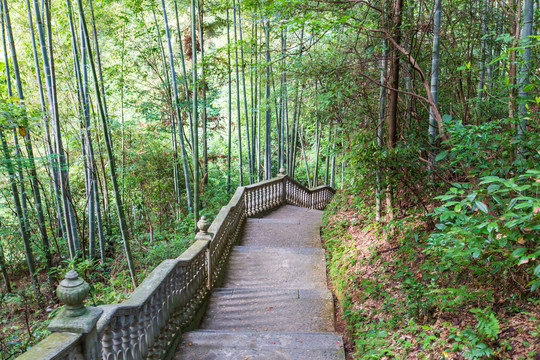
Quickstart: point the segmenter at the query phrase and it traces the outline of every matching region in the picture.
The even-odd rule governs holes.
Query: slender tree
[[[34,31],[31,8],[29,0],[26,0],[28,21],[29,21],[34,63],[38,87],[43,123],[43,127],[45,131],[45,137],[46,151],[48,156],[48,160],[52,176],[52,186],[54,190],[56,210],[59,226],[59,231],[67,242],[65,225],[60,193],[57,171],[54,171],[52,142],[50,132],[50,128],[48,118],[47,109],[41,76],[41,73]]]
[[[188,78],[186,68],[184,52],[181,36],[180,24],[179,17],[178,13],[177,0],[174,1],[175,8],[175,12],[177,28],[177,32],[179,37],[178,42],[180,50],[183,78],[184,90],[186,101],[190,100],[189,99],[189,91]],[[190,140],[192,145],[194,143],[193,132],[193,127],[192,112],[187,110],[189,120],[190,134]]]
[[[254,182],[253,172],[253,168],[251,152],[250,136],[249,121],[248,110],[247,97],[247,93],[245,77],[245,71],[244,52],[243,48],[244,48],[242,25],[241,16],[240,4],[238,4],[238,29],[240,44],[240,50],[242,79],[243,97],[245,114],[246,128],[246,133],[248,156],[248,167],[249,171],[250,183]],[[240,115],[239,117],[239,127],[240,125]]]
[[[45,28],[42,21],[42,12],[38,0],[34,0],[34,8],[41,50],[46,85],[49,110],[49,114],[52,120],[52,124],[54,141],[54,153],[51,154],[51,160],[55,159],[51,165],[52,171],[57,173],[52,177],[56,179],[56,185],[59,190],[57,196],[62,205],[61,207],[63,215],[63,233],[67,235],[67,240],[71,258],[76,258],[80,248],[74,211],[71,205],[69,183],[59,119],[54,70],[54,61],[48,50],[48,43],[45,36]],[[44,2],[45,7],[44,10],[46,20],[50,15],[45,1]],[[50,21],[47,21],[49,38],[51,33],[50,26]]]
[[[381,73],[380,78],[379,105],[378,121],[376,127],[377,147],[379,151],[382,150],[384,142],[383,136],[386,105],[386,90],[385,86],[387,65],[387,41],[383,39],[382,46]],[[376,185],[377,189],[376,200],[376,221],[380,221],[381,219],[382,208],[381,203],[383,190],[381,170],[377,166],[376,173]]]
[[[21,125],[20,130],[21,134],[24,138],[25,145],[27,152],[28,169],[29,171],[38,223],[42,245],[42,250],[46,260],[46,267],[48,276],[49,284],[52,290],[53,282],[51,271],[53,265],[48,236],[46,228],[40,189],[39,187],[34,156],[32,141],[29,129]],[[6,22],[6,31],[8,36],[13,67],[16,82],[17,94],[20,102],[23,107],[23,116],[26,117],[24,106],[24,96],[19,66],[8,9],[6,0],[3,3]],[[23,208],[23,212],[27,212],[25,189],[23,181],[23,176],[22,165],[19,164],[19,173],[21,193],[21,200]],[[20,160],[21,156],[17,139],[17,135],[14,129],[14,138],[16,146],[17,156]],[[8,69],[9,65],[6,58],[6,72],[7,81],[10,82]],[[8,86],[8,92],[10,97],[12,96],[11,91],[11,86]],[[28,214],[24,217],[28,222]]]
[[[231,49],[230,34],[230,24],[229,7],[226,11],[227,31],[227,59],[228,81],[228,147],[227,164],[228,168],[227,175],[227,191],[230,192],[231,190],[231,153],[232,137],[231,139],[232,131],[232,90],[231,67],[231,54],[230,47]]]
[[[0,269],[4,283],[6,293],[10,293],[12,292],[11,285],[8,274],[6,264],[3,247],[2,246],[1,241],[0,243]],[[0,226],[2,226],[1,222]]]
[[[193,104],[192,106],[193,112],[192,116],[193,122],[193,168],[194,198],[193,205],[195,226],[199,219],[199,160],[198,137],[198,112],[197,89],[198,80],[197,79],[197,50],[196,27],[196,0],[191,0],[191,12],[192,48],[193,58],[192,75],[193,79],[192,100]]]
[[[527,105],[529,78],[531,70],[531,40],[533,24],[533,0],[524,0],[523,15],[523,24],[521,28],[521,34],[520,36],[522,44],[526,49],[522,52],[522,65],[520,70],[519,85],[519,95],[520,101],[518,109],[519,118],[519,122],[517,130],[518,137],[523,137],[526,131],[527,121],[527,111],[528,113]],[[523,152],[522,148],[519,152]]]
[[[10,155],[7,143],[3,130],[0,127],[0,140],[7,168],[15,207],[20,230],[23,241],[26,257],[26,259],[32,282],[36,298],[39,302],[40,297],[39,282],[37,276],[29,231],[27,224],[27,220],[22,208],[16,177],[13,161]],[[4,10],[6,4],[4,1]]]
[[[271,81],[270,76],[271,72],[270,67],[270,22],[267,18],[265,28],[266,50],[266,82],[265,105],[266,109],[265,124],[265,179],[266,181],[272,177],[271,159],[271,115],[270,92],[270,83]]]
[[[393,46],[393,50],[391,54],[391,78],[390,85],[391,89],[390,92],[387,117],[388,121],[388,147],[393,149],[396,145],[397,139],[398,98],[399,81],[400,71],[400,66],[399,49],[395,46]],[[401,40],[401,30],[402,16],[403,0],[394,0],[393,13],[393,36],[395,43],[399,44]]]
[[[440,32],[441,22],[442,0],[435,0],[434,6],[433,27],[432,65],[431,70],[431,93],[436,106],[438,102],[439,76],[439,66],[440,62],[439,58],[440,52]],[[437,133],[437,121],[433,112],[433,110],[430,110],[428,135],[430,143],[432,146],[430,153],[430,165],[433,166],[435,162],[433,144],[434,146]]]
[[[181,109],[179,103],[178,89],[176,77],[176,73],[174,63],[174,58],[172,48],[172,44],[166,10],[165,1],[162,0],[162,6],[164,19],[169,53],[169,62],[171,74],[174,106],[176,111],[177,126],[178,126],[180,142],[181,146],[183,167],[186,191],[188,205],[189,209],[193,206],[189,173],[188,160],[187,153],[184,141],[184,134],[183,125],[181,119]]]
[[[234,34],[235,56],[235,63],[236,85],[236,98],[237,118],[239,159],[239,178],[240,186],[244,185],[243,184],[243,164],[242,147],[241,124],[240,90],[239,69],[238,45],[237,26],[237,9],[235,0],[233,0],[233,22]]]
[[[202,82],[201,86],[202,100],[203,104],[201,118],[202,116],[203,158],[203,180],[204,184],[208,184],[208,152],[207,115],[207,100],[205,68],[204,38],[203,27],[203,21],[201,1],[197,0],[198,28],[200,43],[201,65],[200,63],[201,73],[201,78]]]
[[[483,0],[482,5],[482,27],[481,50],[481,59],[480,73],[478,87],[478,94],[480,101],[483,99],[484,95],[485,78],[486,70],[486,64],[487,42],[487,23],[486,19],[488,10],[487,0]],[[434,30],[434,37],[433,44],[435,48],[435,27],[437,26],[436,21],[437,12],[438,7],[439,0],[435,0]],[[439,23],[440,21],[440,13],[439,15]],[[440,29],[440,23],[439,26]]]
[[[138,285],[130,247],[129,236],[129,232],[126,221],[121,194],[117,179],[115,160],[113,150],[111,137],[108,125],[108,120],[105,114],[103,106],[102,95],[100,89],[99,82],[93,57],[92,52],[88,52],[89,62],[93,77],[94,86],[94,90],[97,101],[99,115],[101,119],[107,154],[110,165],[110,172],[118,215],[121,235],[130,274],[134,288]],[[85,41],[88,48],[90,48],[90,44],[82,2],[82,0],[78,0],[79,16],[83,29],[84,37],[83,41]]]

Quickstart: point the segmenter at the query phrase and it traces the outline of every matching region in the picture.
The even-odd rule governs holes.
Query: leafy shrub
[[[437,230],[432,234],[426,252],[439,256],[441,260],[440,267],[448,269],[454,266],[469,267],[476,275],[503,274],[525,267],[531,278],[528,284],[532,292],[540,286],[540,266],[537,261],[540,257],[540,245],[538,241],[538,230],[540,230],[540,202],[538,195],[540,184],[540,170],[526,170],[525,172],[506,178],[494,176],[484,176],[478,186],[454,183],[447,193],[437,198],[444,203],[434,211],[438,219]]]

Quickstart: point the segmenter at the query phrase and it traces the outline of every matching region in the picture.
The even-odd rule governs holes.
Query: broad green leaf
[[[478,209],[487,214],[488,212],[488,208],[486,204],[485,204],[481,201],[476,201],[475,204]]]
[[[477,194],[478,193],[474,192],[468,195],[466,199],[468,199],[466,200],[472,203],[475,199],[477,196]]]
[[[437,162],[442,160],[446,158],[448,154],[448,150],[447,152],[446,150],[441,152],[435,157],[435,161],[437,161]]]

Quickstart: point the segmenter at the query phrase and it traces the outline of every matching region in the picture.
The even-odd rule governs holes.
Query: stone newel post
[[[195,239],[198,240],[211,240],[212,237],[210,233],[207,231],[210,225],[211,224],[207,221],[206,216],[202,216],[198,222],[197,221],[198,232],[196,235]]]
[[[286,203],[286,184],[285,179],[284,179],[286,175],[286,171],[284,167],[281,167],[279,170],[278,178],[280,178],[282,182],[281,185],[281,205],[285,205]]]
[[[207,272],[207,288],[211,291],[212,283],[212,271],[210,251],[209,246],[210,248],[210,243],[213,237],[213,234],[209,233],[208,230],[211,224],[207,221],[206,216],[202,216],[198,222],[197,221],[198,232],[195,237],[195,240],[200,241],[206,241],[206,249],[205,254],[206,252]]]
[[[67,317],[78,317],[84,315],[87,311],[86,307],[83,305],[88,295],[90,289],[89,284],[79,277],[77,272],[71,269],[65,276],[64,280],[62,280],[56,291],[58,299],[64,304],[64,315]]]
[[[86,360],[94,360],[99,358],[100,352],[97,336],[96,324],[103,311],[102,309],[94,307],[88,307],[84,305],[85,301],[90,289],[89,285],[80,277],[76,271],[70,270],[57,288],[57,293],[58,299],[65,305],[62,310],[51,322],[48,328],[51,332],[65,332],[81,334],[83,336],[81,352]]]

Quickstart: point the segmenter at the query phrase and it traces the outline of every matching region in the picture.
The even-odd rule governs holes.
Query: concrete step
[[[302,222],[307,223],[321,223],[323,211],[319,210],[315,210],[303,208],[291,205],[284,205],[271,213],[264,216],[264,219],[296,219]]]
[[[245,246],[235,246],[231,253],[227,270],[224,278],[223,287],[232,288],[256,288],[260,287],[271,288],[297,289],[301,288],[308,289],[321,288],[325,290],[327,286],[325,265],[324,250],[312,248],[289,248]]]
[[[214,290],[210,299],[208,308],[200,329],[258,331],[263,332],[267,331],[290,332],[334,332],[334,316],[333,299],[329,290],[305,289],[243,289],[239,288],[233,289],[222,288]]]
[[[320,225],[317,223],[303,222],[297,219],[253,219],[249,218],[246,222],[243,236],[242,245],[251,246],[288,247],[296,248],[299,247],[306,247],[321,248],[320,231]]]
[[[260,333],[252,332],[230,331],[198,330],[182,334],[182,341],[177,350],[174,360],[247,360],[345,360],[341,336],[334,333],[302,333],[268,332]]]

